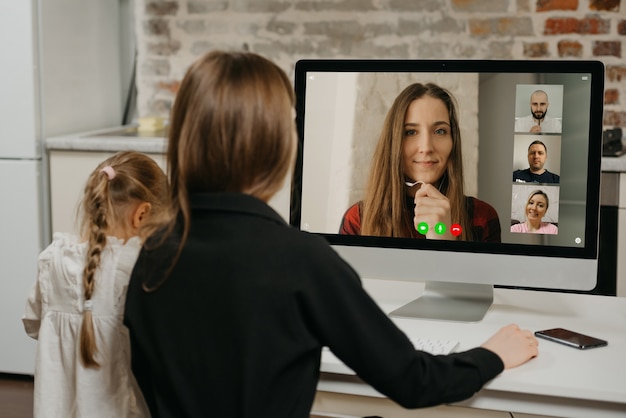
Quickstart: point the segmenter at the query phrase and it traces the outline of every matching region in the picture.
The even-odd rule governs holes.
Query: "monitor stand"
[[[426,282],[424,292],[420,297],[390,313],[390,316],[397,317],[419,319],[431,319],[464,322],[477,322],[481,321],[493,302],[493,285],[483,284],[440,282]]]

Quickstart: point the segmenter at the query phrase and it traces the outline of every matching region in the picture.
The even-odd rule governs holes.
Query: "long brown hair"
[[[296,147],[295,123],[293,110],[295,101],[293,89],[285,72],[268,59],[250,52],[232,52],[214,51],[206,54],[191,65],[181,83],[171,114],[167,157],[171,188],[172,211],[178,220],[182,220],[182,229],[178,250],[168,271],[156,286],[143,285],[146,291],[156,290],[176,263],[188,236],[191,218],[189,196],[194,193],[236,192],[249,194],[267,202],[281,187],[287,175],[292,169]],[[165,238],[174,231],[176,225],[172,222],[165,233]]]
[[[453,145],[444,174],[440,180],[440,190],[450,201],[452,222],[462,225],[462,234],[459,239],[468,240],[472,237],[464,190],[461,145],[461,137],[455,100],[451,93],[438,85],[415,83],[405,88],[395,99],[386,116],[373,158],[361,217],[361,235],[405,237],[407,227],[413,228],[413,213],[407,208],[405,178],[402,162],[402,145],[404,138],[404,123],[407,110],[412,102],[425,96],[441,100],[448,110]]]
[[[168,187],[166,175],[153,159],[139,152],[127,151],[118,153],[102,162],[90,175],[85,186],[81,209],[82,214],[81,235],[88,243],[87,256],[83,272],[83,293],[85,306],[80,335],[80,356],[85,367],[98,368],[99,364],[96,360],[97,346],[94,332],[91,301],[96,282],[96,276],[101,260],[101,256],[107,243],[107,236],[116,231],[131,231],[131,213],[136,204],[146,202],[150,204],[149,221],[139,231],[139,235],[144,238],[161,222],[160,217],[166,216],[168,208]]]

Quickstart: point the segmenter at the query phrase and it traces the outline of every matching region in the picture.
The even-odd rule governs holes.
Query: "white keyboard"
[[[454,352],[459,348],[460,342],[457,340],[452,340],[429,338],[419,337],[410,339],[416,350],[427,352],[434,355],[446,355]],[[322,351],[321,366],[320,370],[323,372],[345,374],[350,374],[354,376],[355,372],[338,359],[329,349],[327,346]]]
[[[460,342],[456,340],[437,339],[425,338],[421,338],[412,338],[410,339],[414,346],[416,350],[424,351],[434,355],[445,355],[454,352],[459,348]]]

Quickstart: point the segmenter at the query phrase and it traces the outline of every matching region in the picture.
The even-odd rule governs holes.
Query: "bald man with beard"
[[[515,132],[542,133],[560,133],[562,128],[560,120],[552,118],[546,115],[549,105],[548,94],[542,90],[536,90],[531,94],[530,103],[531,115],[517,119],[515,123]]]

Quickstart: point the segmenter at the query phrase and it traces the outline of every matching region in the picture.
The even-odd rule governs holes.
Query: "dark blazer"
[[[480,348],[447,356],[434,356],[414,350],[410,341],[366,293],[356,272],[335,253],[323,238],[292,228],[264,202],[245,194],[201,194],[192,196],[192,218],[190,234],[178,262],[167,279],[154,292],[142,291],[142,283],[154,284],[159,281],[176,248],[177,238],[171,236],[165,244],[154,248],[150,241],[141,252],[130,281],[124,320],[130,331],[133,370],[154,417],[308,417],[318,382],[321,348],[327,346],[362,378],[382,393],[406,407],[420,407],[461,400],[471,396],[504,368],[501,360],[493,352]]]

